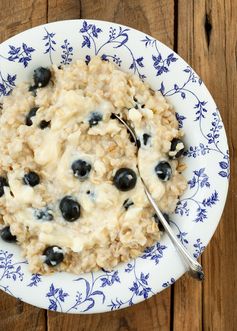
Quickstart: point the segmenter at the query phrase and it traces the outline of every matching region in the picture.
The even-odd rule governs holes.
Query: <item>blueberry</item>
[[[0,177],[0,196],[1,198],[4,194],[4,186],[9,186],[6,178],[5,178],[1,176]]]
[[[135,187],[137,179],[136,173],[131,169],[127,168],[121,168],[117,170],[113,179],[113,182],[116,187],[121,191],[127,191],[132,189]]]
[[[73,162],[71,167],[73,171],[74,175],[74,176],[83,181],[84,180],[88,177],[91,170],[91,165],[85,161],[80,159]]]
[[[127,132],[129,136],[129,140],[133,143],[135,143],[134,138],[130,131],[127,129]],[[136,143],[137,148],[140,148],[141,144],[140,140],[138,139],[137,138]],[[117,118],[113,112],[110,117],[112,119],[117,119]],[[126,124],[126,120],[123,119],[123,120]],[[119,114],[116,115],[120,116]]]
[[[114,113],[111,113],[110,118],[111,119],[117,119],[117,118]]]
[[[183,141],[181,139],[177,138],[173,138],[173,140],[171,142],[171,146],[169,154],[169,156],[171,159],[175,159],[181,157],[183,155],[185,147]]]
[[[40,179],[38,174],[35,172],[32,171],[28,172],[28,173],[24,175],[23,181],[25,184],[30,186],[33,187],[39,184],[40,183]]]
[[[134,205],[133,201],[129,200],[131,199],[126,199],[123,204],[123,206],[125,209],[126,211],[130,206]]]
[[[171,178],[172,172],[172,171],[171,167],[169,163],[165,161],[160,161],[155,168],[155,171],[159,179],[161,179],[163,181],[167,181]]]
[[[17,239],[16,236],[12,235],[10,230],[10,226],[8,226],[4,227],[0,232],[0,235],[2,239],[3,240],[10,243],[16,242]]]
[[[37,111],[39,108],[40,107],[35,107],[31,108],[31,109],[28,114],[27,114],[25,123],[27,126],[31,126],[33,123],[31,119],[31,118],[35,116]]]
[[[34,81],[35,87],[39,88],[44,87],[49,83],[51,76],[51,71],[49,69],[41,67],[40,67],[35,70],[34,71],[33,77]]]
[[[36,97],[37,93],[37,90],[35,86],[30,86],[28,90],[30,92],[31,92],[34,97]]]
[[[167,213],[163,213],[163,215],[167,222],[169,223],[170,219],[169,220],[169,215]]]
[[[145,133],[143,135],[143,142],[145,146],[147,145],[148,141],[149,140],[151,136],[149,134]]]
[[[42,120],[39,125],[40,129],[44,129],[48,127],[50,125],[50,121]]]
[[[99,121],[102,121],[103,117],[101,113],[95,112],[93,112],[90,117],[89,119],[89,123],[90,127],[97,125]]]
[[[43,208],[45,209],[41,209],[35,210],[35,216],[38,220],[49,221],[53,220],[54,218],[52,212],[53,211],[47,208]]]
[[[45,256],[45,260],[44,262],[49,266],[55,266],[59,264],[59,263],[63,261],[64,257],[63,250],[58,246],[49,246],[44,250],[43,255]]]
[[[72,222],[76,220],[80,217],[80,206],[78,202],[72,199],[73,198],[69,196],[65,196],[61,201],[59,207],[63,217],[66,221]]]
[[[133,99],[135,103],[134,108],[137,109],[139,108],[139,102],[137,98],[135,97],[133,97]]]
[[[138,150],[140,148],[141,144],[140,140],[138,139],[136,139],[136,143],[134,140],[134,138],[130,131],[127,129],[127,133],[129,134],[129,138],[130,142],[135,143],[136,147],[137,145]]]
[[[155,220],[155,221],[157,224],[160,231],[163,232],[165,231],[165,229],[163,225],[157,215],[158,214],[154,214],[153,216]],[[164,213],[163,214],[163,215],[167,222],[169,223],[169,218],[168,214]]]

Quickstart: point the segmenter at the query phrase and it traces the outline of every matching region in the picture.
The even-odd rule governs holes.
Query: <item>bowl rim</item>
[[[129,29],[131,33],[136,33],[145,35],[150,37],[158,41],[160,45],[166,49],[170,50],[180,59],[187,65],[189,64],[179,55],[169,47],[164,44],[164,43],[144,32],[128,26],[118,23],[110,22],[105,20],[87,19],[72,19],[68,20],[63,20],[47,23],[41,24],[23,31],[15,35],[4,41],[0,44],[0,48],[6,45],[20,37],[24,36],[26,34],[31,31],[35,31],[41,28],[48,27],[59,26],[62,24],[80,23],[84,21],[90,22],[93,24],[102,24],[100,23],[106,24],[109,28],[109,26],[121,27],[127,29]],[[214,234],[220,222],[222,216],[226,201],[228,193],[229,183],[229,178],[223,186],[223,198],[221,202],[221,206],[219,214],[219,220],[215,224],[215,225],[209,233],[208,231],[208,238],[206,246],[210,241]],[[228,149],[228,141],[224,125],[223,125],[221,138]],[[175,282],[185,273],[183,269],[180,269],[178,273],[176,270],[175,277]],[[206,91],[209,99],[215,104],[215,102],[212,96],[208,90],[205,84],[203,83],[203,87]],[[45,306],[37,303],[32,303],[32,297],[28,301],[25,297],[24,301],[42,308],[45,308]],[[101,308],[97,311],[90,311],[87,313],[92,313],[110,311],[107,309],[103,309],[103,307],[99,307]],[[145,299],[142,297],[136,297],[136,303],[139,303]],[[82,312],[72,311],[72,313],[80,313]],[[196,73],[196,71],[192,69],[193,72],[199,77]],[[119,308],[121,309],[127,307],[127,306]],[[221,116],[220,114],[221,122],[222,120]]]

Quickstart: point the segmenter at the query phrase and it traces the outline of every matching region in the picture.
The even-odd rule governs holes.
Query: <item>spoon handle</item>
[[[183,258],[189,268],[190,275],[194,278],[198,279],[199,280],[203,280],[204,278],[204,273],[202,269],[202,267],[195,258],[193,258],[176,236],[160,210],[155,201],[146,187],[144,182],[144,188],[148,199],[153,207],[155,211],[166,231],[169,237]]]

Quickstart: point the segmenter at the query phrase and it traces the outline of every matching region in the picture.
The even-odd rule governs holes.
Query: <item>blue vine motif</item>
[[[131,292],[138,296],[143,296],[145,300],[146,299],[148,298],[149,292],[151,292],[151,287],[148,286],[149,273],[145,274],[141,272],[140,275],[139,280],[137,277],[136,281],[133,282],[133,286],[130,288],[129,288]]]
[[[176,118],[177,120],[179,125],[179,129],[183,128],[183,121],[187,118],[185,116],[181,115],[176,112],[175,116],[176,114]]]
[[[205,247],[201,241],[201,239],[200,238],[195,241],[197,242],[192,245],[195,247],[195,253],[193,253],[193,255],[196,259],[201,255],[205,248]]]
[[[196,211],[196,216],[194,220],[196,222],[203,222],[207,217],[207,207],[211,207],[216,204],[217,201],[219,201],[218,197],[218,193],[216,191],[212,192],[210,196],[207,198],[202,199],[202,201],[197,200],[196,196],[197,196],[200,190],[205,187],[210,188],[209,178],[205,172],[205,168],[201,168],[201,169],[193,171],[193,176],[188,182],[188,186],[189,184],[190,191],[194,189],[195,189],[193,193],[190,197],[181,199],[177,204],[176,208],[175,213],[181,215],[182,217],[185,213],[185,215],[189,215],[189,211],[190,209],[189,205],[191,202],[195,204],[197,206]]]
[[[229,151],[222,151],[219,146],[220,131],[223,127],[218,110],[212,113],[213,119],[211,126],[208,133],[204,133],[202,126],[202,122],[206,115],[207,111],[206,104],[207,106],[207,101],[203,100],[200,100],[198,96],[192,91],[187,87],[191,83],[197,83],[201,86],[202,81],[194,72],[188,65],[183,71],[188,74],[187,80],[180,86],[175,83],[173,88],[166,91],[163,81],[162,80],[161,85],[159,91],[165,96],[171,96],[175,94],[179,94],[184,100],[187,93],[191,94],[195,101],[194,105],[195,113],[195,121],[198,121],[200,131],[206,143],[200,142],[198,146],[190,146],[188,150],[185,153],[186,156],[191,157],[197,157],[203,155],[205,155],[211,151],[219,153],[223,159],[219,162],[220,170],[218,173],[222,178],[229,178],[230,172],[229,155]],[[180,119],[178,114],[176,116],[180,126],[182,127],[184,119]]]
[[[118,271],[113,271],[111,272],[105,271],[105,273],[95,278],[93,273],[91,273],[91,282],[82,277],[75,279],[75,281],[79,282],[83,282],[85,285],[85,295],[79,292],[77,292],[74,305],[70,307],[67,311],[68,312],[72,310],[77,310],[80,308],[80,312],[85,312],[93,308],[95,304],[96,297],[101,297],[104,304],[105,299],[104,292],[97,288],[103,288],[107,286],[112,286],[115,282],[120,283],[120,279],[118,275]],[[55,310],[62,309],[62,301],[64,301],[60,299],[59,293],[55,298],[55,296],[61,289],[55,289],[52,285],[49,293],[53,295],[47,295],[50,302],[49,309]]]
[[[219,162],[220,170],[218,174],[222,177],[225,178],[229,178],[230,172],[229,152],[228,151],[224,152],[220,150],[219,145],[220,130],[224,127],[221,121],[220,116],[218,111],[212,113],[213,119],[210,130],[208,134],[204,134],[202,130],[201,128],[201,130],[202,136],[206,139],[207,143],[208,144],[199,143],[199,145],[197,146],[190,146],[188,150],[184,153],[189,157],[194,157],[194,158],[200,155],[205,155],[209,153],[210,151],[214,151],[217,152],[222,155],[223,159],[223,160]]]
[[[161,86],[159,90],[164,96],[171,96],[178,93],[183,98],[181,99],[185,99],[186,97],[186,93],[191,93],[196,98],[197,102],[197,104],[199,104],[202,106],[204,106],[203,101],[200,101],[198,97],[191,91],[187,89],[187,85],[191,82],[192,83],[197,83],[200,85],[202,84],[202,80],[196,75],[190,66],[187,66],[183,71],[188,74],[188,78],[187,79],[183,84],[182,86],[178,86],[177,84],[174,84],[174,87],[171,89],[167,91],[165,91],[165,87],[163,81],[161,82]],[[193,107],[196,108],[198,107]]]
[[[36,50],[32,47],[28,46],[24,43],[22,43],[22,46],[18,47],[12,46],[14,45],[9,45],[10,50],[8,52],[9,55],[8,60],[12,62],[15,62],[22,63],[24,67],[27,67],[29,62],[32,60],[32,53]]]
[[[170,286],[175,283],[175,279],[173,278],[171,278],[170,281],[167,281],[162,284],[162,287],[166,288]]]
[[[188,150],[184,152],[186,156],[196,158],[197,156],[204,155],[208,154],[210,151],[210,149],[208,145],[204,145],[203,143],[199,143],[199,145],[197,146],[190,146]]]
[[[82,280],[85,282],[86,286],[86,295],[84,299],[82,299],[82,293],[77,292],[76,300],[75,304],[70,308],[69,308],[68,312],[73,309],[77,310],[79,305],[86,304],[86,307],[81,311],[84,312],[85,312],[89,310],[94,307],[95,303],[95,296],[102,296],[102,302],[103,304],[105,300],[105,296],[103,292],[99,290],[97,290],[93,291],[94,284],[93,282],[91,287],[90,283],[87,280],[83,278],[79,278],[78,281]]]
[[[105,61],[109,61],[110,57],[112,60],[112,61],[120,67],[122,62],[121,58],[119,57],[115,54],[114,55],[102,54],[101,59]],[[134,68],[130,66],[130,69]]]
[[[179,240],[180,238],[180,240],[183,245],[188,244],[188,242],[187,238],[184,237],[186,237],[188,233],[186,232],[182,232],[177,224],[173,221],[169,219],[169,224],[173,224],[176,228],[178,230],[178,234],[176,235]]]
[[[156,71],[156,76],[159,76],[165,73],[169,72],[169,67],[171,64],[172,63],[177,61],[179,59],[175,57],[174,53],[169,54],[167,58],[163,59],[162,55],[159,50],[157,41],[146,36],[142,41],[145,45],[145,47],[151,46],[152,48],[153,46],[157,54],[153,55],[152,54],[153,66]]]
[[[94,44],[96,50],[96,47],[95,43],[94,38],[98,38],[98,34],[102,32],[102,30],[101,29],[96,27],[94,24],[87,24],[86,20],[85,22],[84,20],[82,28],[80,30],[81,33],[87,33],[83,35],[84,42],[83,40],[82,44],[82,48],[86,46],[86,47],[90,48],[91,46],[91,40]]]
[[[6,96],[10,94],[12,90],[15,86],[15,81],[17,76],[16,75],[12,75],[8,74],[7,77],[8,78],[4,78],[0,70],[0,81],[1,79],[0,86],[0,97],[2,96]]]
[[[50,310],[57,311],[58,309],[59,308],[61,312],[63,311],[62,308],[62,303],[68,295],[68,293],[64,292],[63,292],[62,288],[55,288],[53,284],[53,282],[50,287],[49,291],[46,295],[46,297],[48,297],[50,304],[48,308]]]
[[[31,287],[36,286],[38,286],[38,283],[42,281],[41,276],[40,274],[36,273],[34,274],[32,274],[31,281],[27,286]]]
[[[120,283],[120,278],[117,271],[106,271],[101,275],[100,275],[95,278],[93,273],[91,273],[91,281],[88,280],[82,277],[75,279],[75,281],[84,283],[85,287],[85,291],[79,292],[76,293],[75,302],[72,306],[67,309],[63,309],[63,305],[65,301],[65,298],[69,296],[67,292],[66,294],[61,288],[56,288],[52,283],[47,294],[46,295],[49,301],[48,309],[56,311],[65,311],[69,312],[73,310],[78,310],[81,312],[85,312],[91,310],[95,305],[97,298],[101,298],[103,304],[105,301],[105,295],[102,289],[106,287],[112,286],[116,283]],[[149,295],[154,293],[148,283],[149,281],[149,273],[142,272],[137,276],[136,269],[136,262],[135,260],[130,263],[128,263],[126,269],[125,267],[125,272],[129,273],[132,272],[134,276],[132,283],[129,288],[131,294],[128,299],[124,300],[118,298],[112,299],[110,304],[106,305],[112,310],[121,308],[122,306],[133,305],[135,297],[139,296],[148,299]]]
[[[91,59],[91,56],[90,55],[86,55],[85,58],[85,63],[88,65]]]
[[[189,216],[189,214],[188,201],[179,201],[177,204],[175,212],[176,214],[180,214],[182,216],[184,215]]]
[[[9,286],[6,286],[0,285],[0,289],[1,289],[10,295],[14,296],[14,295],[9,288]]]
[[[111,272],[105,271],[105,273],[101,275],[96,278],[94,278],[94,274],[92,272],[92,281],[90,284],[86,279],[82,278],[79,278],[74,281],[81,281],[85,282],[86,288],[86,295],[84,299],[82,299],[82,294],[78,293],[76,302],[68,311],[79,308],[78,307],[78,306],[83,304],[85,308],[82,311],[84,312],[89,310],[94,307],[95,303],[95,296],[99,296],[102,298],[102,302],[103,304],[105,300],[105,296],[103,292],[103,291],[96,289],[96,285],[100,280],[100,287],[112,286],[115,282],[120,283],[120,279],[118,275],[118,271],[113,271]]]
[[[138,296],[142,297],[146,300],[148,298],[150,294],[154,294],[154,293],[148,283],[149,279],[149,273],[145,273],[141,272],[139,276],[137,275],[136,270],[136,259],[132,262],[127,264],[127,268],[126,266],[125,271],[127,273],[133,272],[134,276],[134,279],[132,285],[129,289],[131,292],[131,296],[126,300],[125,301],[116,297],[115,299],[111,300],[111,303],[107,306],[112,310],[119,309],[123,306],[127,305],[132,306],[134,303],[134,298]]]
[[[149,259],[156,262],[154,263],[157,264],[158,264],[160,260],[163,256],[163,252],[167,247],[165,245],[161,245],[158,241],[156,244],[152,246],[145,249],[143,255],[140,257],[143,259]]]
[[[16,281],[18,278],[21,282],[23,279],[24,273],[22,272],[20,264],[28,263],[26,261],[15,263],[12,262],[12,260],[13,254],[9,254],[8,251],[6,251],[0,250],[0,269],[2,269],[2,273],[0,277],[0,281],[5,278],[9,279],[13,279],[13,281]]]
[[[25,261],[14,263],[12,261],[13,254],[11,254],[7,251],[0,250],[0,282],[5,279],[12,279],[14,282],[18,280],[23,282],[24,273],[23,273],[21,268],[21,264],[25,264],[28,262],[26,261]],[[0,284],[0,289],[13,296],[15,296],[14,295],[10,289],[10,285],[5,286]]]
[[[55,50],[54,45],[56,45],[56,43],[54,39],[55,33],[49,33],[47,29],[45,27],[44,29],[46,33],[47,34],[43,37],[43,41],[44,40],[46,41],[45,45],[46,49],[44,53],[45,54],[49,54],[49,56],[51,64],[53,63],[52,58],[52,52],[56,51]]]
[[[110,27],[109,33],[108,40],[99,46],[97,45],[97,41],[99,34],[103,31],[97,27],[93,24],[88,24],[85,20],[80,31],[83,35],[82,48],[86,47],[89,48],[93,47],[95,55],[101,54],[103,47],[109,44],[112,44],[114,49],[118,48],[123,47],[128,51],[132,59],[129,69],[133,70],[134,74],[136,74],[143,80],[147,77],[141,73],[140,68],[144,68],[143,60],[145,59],[141,56],[136,59],[131,49],[127,45],[128,37],[128,33],[131,29],[119,27],[118,29]],[[122,62],[121,58],[116,55],[109,55],[102,52],[101,59],[106,60],[112,59],[114,63],[120,66]],[[90,57],[88,54],[86,58],[87,64],[90,60]]]
[[[70,42],[66,39],[65,38],[64,43],[61,47],[63,50],[61,57],[62,59],[61,64],[67,65],[65,64],[70,64],[71,60],[72,61],[73,52],[73,48],[74,47],[70,46]]]
[[[32,47],[28,46],[24,43],[21,44],[23,45],[18,47],[11,45],[9,45],[8,57],[1,55],[0,56],[2,58],[7,61],[21,63],[26,68],[31,60],[32,60],[32,53],[36,50]],[[15,83],[17,75],[16,74],[12,75],[8,73],[6,78],[5,78],[0,70],[0,97],[9,95],[14,87],[15,87]]]
[[[114,284],[116,282],[120,282],[120,279],[118,275],[118,271],[116,271],[112,273],[112,276],[111,273],[107,272],[106,271],[106,276],[101,278],[101,283],[102,281],[101,287],[110,286]]]

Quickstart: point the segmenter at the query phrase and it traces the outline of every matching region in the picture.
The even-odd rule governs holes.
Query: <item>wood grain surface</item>
[[[236,261],[237,251],[237,192],[237,158],[236,154],[237,144],[237,103],[236,82],[237,72],[237,0],[103,0],[99,1],[89,0],[0,0],[0,42],[26,29],[43,23],[65,19],[80,18],[91,18],[111,21],[131,26],[150,34],[178,52],[197,72],[201,76],[214,98],[219,108],[224,121],[228,137],[231,157],[231,180],[227,203],[219,226],[211,242],[202,257],[202,263],[207,277],[203,283],[199,283],[185,276],[180,279],[170,288],[144,302],[130,308],[110,313],[90,315],[71,315],[49,312],[24,303],[0,291],[0,331],[34,331],[75,331],[153,331],[157,330],[228,331],[237,331],[237,265]]]

